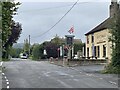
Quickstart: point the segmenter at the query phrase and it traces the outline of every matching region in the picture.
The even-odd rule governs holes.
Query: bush
[[[102,73],[113,74],[120,74],[120,66],[113,67],[110,63],[109,65],[104,68],[106,69],[102,71]]]
[[[22,51],[22,49],[20,48],[11,48],[9,51],[10,56],[13,58],[19,58],[19,56]]]
[[[34,45],[32,53],[32,58],[33,60],[37,60],[41,59],[41,58],[43,55],[43,45],[36,44],[38,45]]]
[[[2,58],[2,61],[10,61],[10,59]]]

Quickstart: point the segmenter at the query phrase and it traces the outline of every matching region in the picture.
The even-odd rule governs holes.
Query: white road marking
[[[88,76],[92,76],[94,74],[85,74]]]
[[[98,78],[102,80],[104,78]]]
[[[7,79],[6,75],[4,78]]]
[[[6,82],[8,82],[8,79],[6,79]]]
[[[115,85],[118,83],[112,82],[114,81],[108,81],[112,84],[116,84]]]
[[[9,89],[9,86],[7,86],[7,89]]]
[[[3,72],[2,75],[5,75]]]
[[[51,76],[49,75],[47,75],[51,72],[47,72],[43,74],[47,77]]]
[[[68,87],[71,88],[73,88],[71,86],[62,81],[58,79],[57,81],[61,83],[63,85],[68,88]]]
[[[81,73],[83,72],[78,72]]]
[[[9,85],[8,87],[9,84],[8,80],[6,76],[4,76],[5,80],[6,80],[7,88],[8,89],[9,89]]]
[[[9,82],[5,83],[8,84],[9,84]]]

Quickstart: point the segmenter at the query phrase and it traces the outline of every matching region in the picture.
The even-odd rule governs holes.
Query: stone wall
[[[107,64],[107,60],[103,59],[79,59],[81,60],[77,59],[69,59],[71,60],[65,59],[53,59],[48,61],[50,62],[50,63],[62,66],[73,66],[86,65],[90,65],[103,64]]]

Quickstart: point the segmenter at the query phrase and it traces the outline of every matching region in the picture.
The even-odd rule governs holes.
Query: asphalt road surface
[[[112,75],[100,74],[96,71],[98,71],[104,68],[103,67],[102,65],[82,66],[74,67],[63,67],[52,64],[51,64],[47,61],[34,61],[22,59],[15,59],[8,62],[4,62],[3,65],[6,67],[2,74],[2,88],[118,88],[118,79],[117,75]]]

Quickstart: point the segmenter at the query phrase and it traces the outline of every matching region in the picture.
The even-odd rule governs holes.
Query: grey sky
[[[110,2],[90,2],[84,3],[86,2],[80,2],[67,14],[59,24],[55,26],[52,30],[45,34],[41,36],[40,35],[52,27],[65,13],[69,10],[71,6],[74,2],[23,2],[20,6],[18,11],[18,15],[17,15],[14,17],[15,21],[22,23],[23,30],[20,39],[17,41],[22,43],[24,40],[24,39],[28,38],[28,35],[31,35],[31,43],[41,43],[48,40],[52,39],[56,34],[60,36],[60,37],[64,37],[65,35],[69,34],[68,31],[72,26],[73,25],[74,25],[75,33],[74,31],[75,38],[82,39],[83,42],[85,42],[85,36],[84,34],[92,29],[103,21],[107,18],[109,17],[109,8]]]

